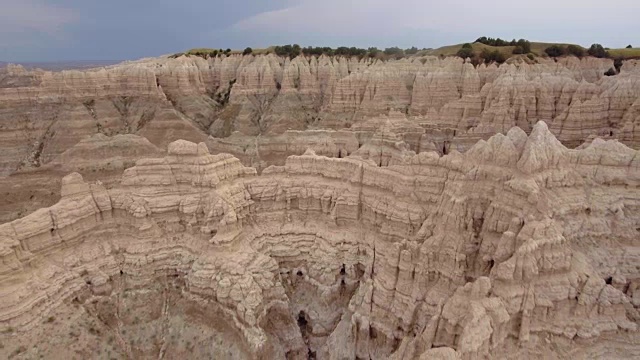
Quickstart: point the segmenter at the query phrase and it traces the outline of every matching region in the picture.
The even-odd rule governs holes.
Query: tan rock
[[[222,139],[237,131],[247,135],[279,135],[289,130],[322,129],[338,130],[360,121],[398,111],[409,115],[408,121],[418,123],[428,129],[446,130],[446,144],[437,141],[436,148],[453,146],[458,151],[468,150],[476,141],[517,126],[529,133],[535,123],[542,120],[548,123],[553,134],[565,145],[576,148],[591,135],[615,137],[634,148],[639,147],[638,123],[639,68],[634,60],[626,61],[620,75],[606,78],[603,73],[613,65],[611,60],[587,58],[581,59],[567,58],[557,62],[542,59],[536,64],[515,61],[498,67],[494,65],[474,67],[457,58],[415,57],[390,61],[336,57],[300,57],[290,60],[271,55],[235,55],[206,59],[191,57],[145,59],[93,70],[56,72],[28,71],[18,65],[0,69],[0,119],[4,125],[0,132],[0,175],[8,175],[19,169],[42,166],[86,137],[99,132],[109,136],[120,134],[136,134],[148,138],[154,145],[164,148],[174,140],[204,141],[209,134]]]
[[[621,353],[634,354],[638,345],[637,262],[640,172],[637,151],[615,141],[593,140],[590,145],[574,150],[564,147],[542,122],[534,126],[531,135],[515,128],[474,145],[467,153],[403,152],[405,159],[382,167],[355,154],[341,159],[320,156],[310,149],[298,156],[289,156],[284,165],[267,167],[260,175],[228,154],[211,155],[204,143],[172,142],[164,158],[143,159],[124,171],[121,182],[111,188],[85,182],[79,173],[63,177],[60,202],[0,227],[0,325],[30,339],[53,312],[66,309],[70,300],[91,307],[92,301],[105,304],[122,290],[122,279],[138,289],[150,289],[157,279],[183,278],[178,297],[194,303],[189,309],[216,309],[217,322],[233,330],[236,356],[254,358],[318,357],[323,358],[361,357],[402,359],[499,357],[509,348],[518,354],[543,337],[560,337],[568,349],[597,349],[610,333],[630,337]],[[130,344],[119,350],[153,354],[154,350]],[[558,349],[543,347],[534,357],[559,356]],[[90,310],[107,317],[117,313],[107,306]],[[106,332],[120,337],[118,321]],[[212,322],[200,331],[211,331]],[[154,319],[144,326],[158,326]]]

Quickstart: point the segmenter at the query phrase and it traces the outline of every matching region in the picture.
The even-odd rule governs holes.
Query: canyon
[[[189,56],[144,59],[96,69],[52,72],[8,65],[0,74],[0,357],[61,358],[404,359],[560,358],[630,358],[640,356],[640,156],[640,62],[626,60],[617,76],[604,76],[614,61],[594,58],[512,59],[505,64],[474,66],[461,58],[422,56],[387,61],[329,56],[284,58],[271,54],[204,58]]]

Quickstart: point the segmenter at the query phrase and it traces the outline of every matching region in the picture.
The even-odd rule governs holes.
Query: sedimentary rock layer
[[[577,147],[591,135],[618,139],[633,148],[640,146],[639,124],[640,112],[640,68],[634,60],[625,62],[619,75],[607,77],[602,74],[614,65],[611,60],[588,58],[538,59],[533,64],[516,59],[507,64],[474,66],[458,58],[415,57],[390,61],[337,57],[297,57],[293,60],[272,55],[248,56],[233,55],[204,60],[198,57],[161,58],[147,59],[94,70],[51,72],[26,70],[18,65],[0,69],[0,175],[6,175],[22,168],[44,165],[87,136],[97,133],[109,135],[130,133],[147,137],[153,144],[162,148],[172,141],[182,139],[200,142],[210,135],[216,138],[224,138],[236,131],[242,134],[268,136],[281,134],[288,130],[325,129],[341,129],[393,111],[407,114],[409,122],[423,127],[428,137],[436,130],[438,140],[462,144],[457,150],[465,150],[477,141],[519,125],[528,134],[537,121],[546,120],[552,133],[568,147]]]
[[[180,296],[203,308],[215,307],[220,314],[216,323],[225,323],[241,344],[232,351],[239,358],[340,359],[344,358],[379,359],[473,358],[506,355],[514,358],[574,355],[588,357],[602,353],[605,339],[628,339],[616,354],[625,358],[640,355],[638,263],[640,232],[640,159],[637,152],[617,141],[597,139],[577,150],[565,148],[542,121],[528,135],[519,127],[477,143],[465,153],[416,152],[388,145],[388,157],[356,154],[341,158],[320,157],[311,150],[300,156],[290,156],[282,166],[270,166],[259,174],[228,154],[210,155],[205,143],[172,142],[164,158],[143,159],[125,170],[120,183],[108,189],[99,183],[88,183],[76,172],[62,179],[61,199],[56,205],[0,226],[0,325],[4,330],[1,340],[14,332],[27,336],[70,299],[89,308],[109,297],[120,299],[121,282],[143,289],[160,275],[172,278]],[[122,340],[120,355],[138,353],[155,358],[168,349],[164,339],[156,350]],[[124,321],[117,313],[108,330],[119,336]],[[374,134],[372,139],[384,143],[385,138]],[[381,159],[390,163],[379,167]]]

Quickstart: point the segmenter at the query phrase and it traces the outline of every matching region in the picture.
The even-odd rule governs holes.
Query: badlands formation
[[[46,72],[11,65],[0,72],[0,358],[112,358],[347,359],[640,358],[640,120],[640,63],[626,60],[618,76],[603,76],[612,60],[566,58],[475,67],[457,58],[417,57],[393,61],[347,59],[234,55],[207,60],[196,57],[147,59],[89,71]]]

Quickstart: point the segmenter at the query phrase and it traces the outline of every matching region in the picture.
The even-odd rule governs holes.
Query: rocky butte
[[[283,58],[272,55],[235,55],[207,59],[188,57],[147,59],[92,70],[52,72],[9,66],[0,71],[0,358],[124,358],[335,359],[640,358],[640,62],[628,60],[616,76],[604,76],[613,60],[589,58],[538,59],[536,63],[514,60],[502,65],[473,65],[459,58],[417,57],[386,61],[328,56]]]

